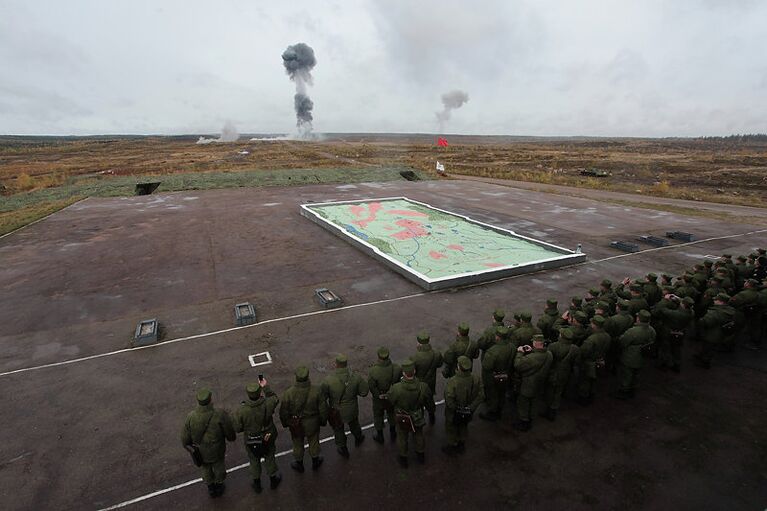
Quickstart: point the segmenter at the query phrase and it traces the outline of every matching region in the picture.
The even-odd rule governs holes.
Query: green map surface
[[[466,220],[462,217],[441,211],[404,199],[386,199],[377,201],[322,205],[307,205],[308,209],[316,213],[325,221],[333,224],[344,230],[350,235],[373,246],[408,269],[430,279],[437,279],[519,265],[559,257],[564,254],[546,248],[509,234],[505,234]]]

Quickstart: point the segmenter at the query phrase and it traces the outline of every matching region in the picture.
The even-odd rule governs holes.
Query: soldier
[[[312,469],[317,470],[323,462],[323,458],[320,454],[320,447],[319,438],[320,426],[326,423],[328,414],[327,401],[323,398],[320,388],[312,385],[309,379],[309,369],[304,366],[299,366],[295,372],[295,384],[283,393],[280,403],[279,415],[282,426],[290,430],[292,442],[294,459],[290,467],[300,473],[304,473],[304,466],[305,440],[308,444],[309,452],[312,461]]]
[[[643,294],[646,299],[649,306],[647,310],[648,310],[659,301],[662,297],[661,291],[657,283],[657,275],[654,273],[648,273],[646,276],[647,283],[643,284]]]
[[[571,329],[573,337],[573,344],[580,346],[584,340],[588,337],[588,333],[586,329],[589,323],[588,315],[581,311],[577,311],[570,319],[570,323],[569,328]]]
[[[759,294],[758,290],[759,282],[753,279],[747,279],[744,283],[743,290],[734,295],[729,302],[740,314],[744,326],[741,330],[739,337],[744,338],[748,347],[758,346],[761,333],[761,324],[762,314],[758,303],[759,299]]]
[[[620,353],[620,345],[618,341],[621,335],[633,325],[634,319],[629,311],[630,305],[628,301],[624,300],[619,300],[616,306],[616,314],[605,321],[604,329],[611,337],[611,341],[606,360],[607,367],[614,373],[617,368],[617,364]]]
[[[472,341],[469,336],[470,329],[468,324],[464,322],[458,325],[458,334],[455,340],[448,348],[445,352],[443,358],[444,365],[442,371],[443,377],[447,379],[451,377],[456,373],[457,359],[461,356],[466,356],[470,359],[474,359],[478,357],[479,353],[479,349],[476,342]]]
[[[346,459],[350,456],[347,446],[347,441],[344,428],[347,424],[355,440],[355,446],[359,446],[364,441],[365,437],[361,430],[359,419],[358,397],[366,397],[369,391],[367,382],[357,374],[349,370],[347,356],[340,354],[335,359],[336,367],[335,372],[327,376],[322,383],[322,393],[329,406],[328,421],[334,431],[335,443],[339,454]]]
[[[401,367],[390,360],[390,353],[388,348],[380,347],[377,352],[378,362],[368,371],[368,383],[372,398],[373,421],[376,432],[373,440],[380,444],[384,443],[383,427],[385,413],[389,426],[390,438],[393,442],[396,438],[396,425],[392,406],[388,398],[388,393],[392,385],[398,382],[401,377]]]
[[[600,293],[600,290],[596,288],[591,288],[587,294],[584,298],[584,302],[582,306],[582,310],[587,316],[589,318],[593,316],[596,302],[598,297]]]
[[[214,408],[211,402],[212,396],[210,390],[203,388],[196,393],[197,407],[187,415],[181,434],[181,440],[183,447],[191,453],[195,464],[201,468],[202,478],[207,485],[209,496],[213,498],[221,496],[225,490],[224,481],[226,477],[225,460],[226,445],[225,440],[234,441],[236,436],[229,414],[224,410]]]
[[[617,302],[618,298],[615,292],[612,288],[612,282],[608,279],[604,279],[600,285],[600,293],[599,298],[600,300],[608,303],[610,308],[611,312]]]
[[[389,398],[395,411],[398,431],[397,441],[400,466],[408,467],[408,446],[409,436],[413,436],[416,455],[417,460],[422,464],[425,460],[425,440],[423,430],[425,425],[424,408],[432,417],[435,412],[435,406],[431,390],[427,384],[417,379],[415,373],[415,363],[408,358],[402,365],[403,376],[401,381],[392,386],[389,393]]]
[[[545,382],[545,399],[547,406],[547,410],[540,415],[551,421],[555,420],[561,401],[562,395],[567,387],[573,368],[578,361],[579,355],[579,347],[573,344],[573,332],[570,328],[565,328],[560,331],[559,340],[553,343],[548,346],[548,351],[552,356],[552,360],[547,379]]]
[[[273,415],[279,403],[279,398],[268,386],[267,380],[263,378],[256,383],[251,383],[246,386],[246,391],[249,401],[243,401],[235,416],[235,428],[236,432],[242,432],[246,450],[249,460],[252,479],[252,487],[256,493],[261,493],[262,489],[260,480],[261,472],[261,459],[264,458],[266,469],[269,476],[271,489],[276,489],[283,478],[279,472],[275,457],[277,432],[273,419]]]
[[[485,330],[482,335],[477,341],[479,349],[482,350],[482,356],[484,359],[484,353],[495,344],[496,329],[499,327],[504,325],[505,312],[500,309],[496,309],[493,313],[493,324]]]
[[[646,299],[643,295],[643,286],[638,283],[632,283],[629,288],[630,290],[629,311],[632,315],[636,315],[641,310],[649,310],[649,305]]]
[[[594,383],[597,377],[597,367],[605,367],[605,358],[610,347],[611,341],[611,336],[603,329],[607,320],[602,316],[596,315],[591,320],[591,333],[588,338],[584,341],[580,348],[580,365],[578,391],[578,403],[584,406],[592,404],[594,395]]]
[[[518,347],[514,362],[514,369],[521,377],[520,393],[517,400],[517,405],[519,421],[514,424],[515,429],[522,431],[528,431],[531,427],[531,417],[534,400],[547,376],[552,360],[552,354],[548,352],[544,344],[543,335],[536,335],[533,339],[533,347],[525,346]]]
[[[541,334],[541,330],[535,326],[532,325],[532,314],[528,312],[519,312],[519,325],[510,336],[511,341],[515,346],[526,345],[532,346],[532,335]]]
[[[737,263],[735,264],[736,276],[736,287],[738,290],[743,289],[745,283],[750,277],[753,272],[753,267],[747,263],[747,257],[743,255],[739,255],[737,258]]]
[[[619,370],[620,378],[620,388],[613,396],[619,399],[632,399],[635,395],[637,377],[642,365],[642,348],[655,342],[657,332],[650,326],[651,314],[646,310],[641,310],[637,315],[636,324],[625,332],[619,339],[619,344],[621,349]]]
[[[560,326],[564,324],[564,320],[560,317],[560,313],[558,309],[558,303],[556,299],[551,298],[547,300],[543,315],[538,319],[537,326],[546,340],[552,342],[556,340],[558,336],[558,330]]]
[[[693,319],[691,310],[681,306],[681,301],[676,295],[668,295],[664,298],[667,302],[663,308],[656,308],[653,312],[653,317],[657,325],[656,329],[658,345],[658,352],[661,360],[660,369],[669,368],[676,373],[680,373],[681,353],[681,347],[687,330]],[[693,302],[691,297],[687,303]]]
[[[437,371],[443,364],[443,356],[438,350],[434,350],[430,344],[430,338],[428,333],[422,332],[417,337],[418,344],[416,353],[412,358],[415,365],[417,378],[428,385],[432,394],[432,401],[436,391],[436,379]],[[429,420],[430,424],[435,424],[435,416],[433,411],[429,413]]]
[[[505,327],[496,327],[496,343],[487,350],[482,361],[482,378],[485,395],[485,411],[478,414],[483,420],[494,421],[498,420],[501,416],[510,375],[512,359],[512,349],[509,343],[509,330]]]
[[[482,382],[479,377],[472,375],[472,360],[465,356],[459,356],[457,367],[457,373],[447,381],[444,392],[445,402],[445,422],[447,442],[442,451],[449,455],[464,452],[468,425],[476,411],[484,399],[484,391]]]
[[[694,358],[694,362],[698,366],[709,370],[713,354],[713,350],[717,348],[725,348],[731,344],[736,329],[735,320],[736,312],[734,308],[729,305],[730,296],[724,293],[719,293],[714,299],[714,303],[699,321],[699,327],[703,343],[700,351]]]

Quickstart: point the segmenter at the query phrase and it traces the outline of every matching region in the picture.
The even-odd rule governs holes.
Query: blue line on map
[[[345,224],[344,226],[347,231],[358,236],[359,237],[365,240],[366,240],[370,239],[368,235],[360,231],[350,224]]]

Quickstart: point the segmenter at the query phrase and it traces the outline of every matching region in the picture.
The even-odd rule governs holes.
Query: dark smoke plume
[[[469,96],[468,93],[460,90],[453,90],[442,95],[441,98],[443,105],[443,110],[436,113],[440,128],[440,132],[444,131],[446,122],[450,119],[452,110],[459,108],[469,100]]]
[[[302,138],[311,138],[313,116],[312,115],[313,103],[306,93],[307,85],[313,85],[311,71],[316,64],[316,60],[313,49],[304,43],[298,43],[288,47],[282,54],[283,63],[288,76],[296,83],[296,93],[294,97],[294,104],[299,134]]]

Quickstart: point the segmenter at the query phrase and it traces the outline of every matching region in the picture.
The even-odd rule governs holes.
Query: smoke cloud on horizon
[[[465,103],[469,101],[469,96],[467,92],[459,90],[455,90],[442,94],[441,98],[443,105],[443,110],[435,114],[439,123],[439,131],[443,133],[447,122],[451,117],[452,110],[462,107]]]
[[[305,43],[298,43],[289,47],[282,53],[283,64],[288,75],[296,85],[296,92],[294,98],[294,107],[296,114],[298,133],[301,138],[312,138],[313,118],[312,112],[314,104],[307,94],[307,86],[314,85],[311,71],[316,64],[316,60],[313,49]]]
[[[202,136],[198,138],[197,144],[221,143],[230,142],[236,142],[239,138],[239,134],[235,125],[231,121],[227,121],[224,125],[218,138],[206,138]]]

